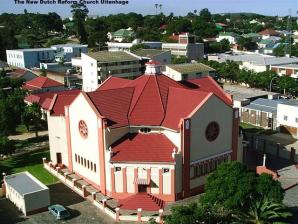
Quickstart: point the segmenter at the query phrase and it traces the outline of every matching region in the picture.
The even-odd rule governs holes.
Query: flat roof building
[[[46,209],[49,204],[50,206],[50,196],[48,187],[47,187],[38,180],[27,171],[23,172],[6,176],[4,178],[5,193],[7,198],[15,204],[18,209],[22,211],[25,216],[40,210],[42,209]]]
[[[166,65],[166,69],[165,74],[169,77],[177,81],[192,79],[198,78],[210,75],[210,76],[214,76],[215,74],[215,69],[212,68],[202,63],[187,63],[183,64],[174,64]]]

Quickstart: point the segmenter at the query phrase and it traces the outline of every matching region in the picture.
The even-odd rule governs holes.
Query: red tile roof
[[[88,96],[99,112],[99,113],[108,118],[108,126],[115,128],[121,126],[128,125],[128,119],[127,115],[129,110],[130,103],[134,90],[133,88],[120,88],[116,89],[110,89],[93,92],[87,93]]]
[[[216,96],[223,100],[226,104],[231,105],[233,104],[231,95],[227,94],[216,82],[214,79],[209,76],[207,76],[197,79],[188,80],[188,82],[192,83],[198,86],[201,91],[209,92],[213,92]]]
[[[65,85],[49,78],[40,76],[28,81],[27,81],[23,87],[25,89],[32,90],[45,88],[52,87],[64,86]]]
[[[58,92],[56,93],[57,97],[56,96],[55,102],[50,102],[54,104],[53,105],[51,109],[51,114],[54,116],[64,116],[65,114],[65,106],[66,106],[70,105],[79,94],[80,92],[80,90],[70,90],[68,91],[64,91]]]
[[[123,137],[112,145],[112,149],[113,155],[111,159],[112,162],[174,162],[172,155],[173,149],[176,149],[175,145],[163,134],[146,134],[136,133],[134,134],[128,134]]]
[[[108,126],[114,128],[129,125],[164,126],[175,130],[179,129],[179,124],[181,119],[188,116],[194,110],[200,108],[197,106],[206,101],[210,94],[213,93],[227,104],[232,106],[232,100],[230,96],[224,92],[218,84],[211,77],[206,77],[195,80],[188,81],[187,85],[177,82],[162,74],[150,75],[145,74],[134,80],[125,80],[118,78],[109,78],[96,92],[86,93],[97,109],[100,114],[108,119]],[[184,100],[186,99],[193,99],[191,100]]]
[[[37,103],[44,109],[49,109],[50,103],[49,105],[49,100],[51,101],[53,98],[55,94],[55,92],[43,92],[45,93],[32,94],[25,97],[25,101],[31,103]]]
[[[69,98],[71,102],[70,103],[68,99],[62,101],[62,102],[66,103],[65,105],[69,105],[73,100],[75,96],[77,96],[80,92],[80,90],[65,90],[67,91],[51,92],[46,92],[34,94],[31,94],[25,97],[25,101],[31,103],[38,103],[41,107],[42,108],[46,110],[49,110],[53,99],[56,94],[58,96],[53,107],[54,112],[53,115],[58,115],[64,114],[64,105],[62,105],[61,102],[61,97],[58,97],[60,96],[64,97]],[[63,109],[63,112],[60,114],[60,113]],[[58,102],[57,104],[57,100],[59,98]]]
[[[266,35],[279,36],[279,33],[276,31],[272,29],[266,29],[258,33],[261,35]]]

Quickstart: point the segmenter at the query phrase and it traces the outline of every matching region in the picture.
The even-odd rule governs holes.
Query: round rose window
[[[213,141],[218,137],[220,129],[218,123],[214,121],[212,122],[210,122],[206,128],[205,133],[206,137],[208,141]]]
[[[83,120],[80,120],[79,123],[79,130],[80,134],[83,138],[87,138],[88,134],[88,128],[86,124]]]

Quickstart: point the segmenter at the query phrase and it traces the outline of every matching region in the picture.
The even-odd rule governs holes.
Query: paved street
[[[0,199],[0,223],[6,224],[15,223],[35,224],[48,223],[69,223],[76,224],[74,223],[82,224],[89,223],[87,224],[97,223],[106,224],[115,223],[112,219],[102,212],[97,208],[89,201],[84,199],[77,194],[73,192],[68,188],[59,182],[58,184],[50,185],[51,199],[52,204],[61,204],[67,207],[71,213],[71,217],[67,220],[62,221],[58,221],[50,214],[47,211],[29,216],[30,217],[25,217],[20,213],[17,210],[11,202],[6,199]]]

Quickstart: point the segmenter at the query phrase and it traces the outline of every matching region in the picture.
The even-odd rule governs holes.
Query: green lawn
[[[21,124],[16,127],[16,132],[22,134],[23,133],[27,133],[28,131],[25,125]]]
[[[24,154],[20,156],[17,156],[6,160],[0,161],[1,179],[2,177],[2,172],[5,172],[7,175],[24,171],[28,171],[29,172],[38,179],[42,182],[47,185],[54,183],[56,183],[58,180],[55,176],[51,175],[48,171],[43,168],[42,162],[42,158],[45,157],[49,160],[49,150],[39,150],[41,151],[37,151]]]
[[[263,128],[256,126],[252,125],[252,124],[240,122],[240,126],[244,129],[260,129],[260,130]]]

